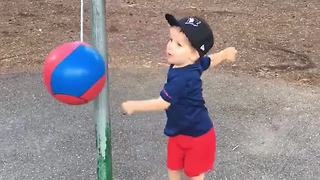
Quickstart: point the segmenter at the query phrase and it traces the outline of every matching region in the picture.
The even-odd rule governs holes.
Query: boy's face
[[[166,51],[168,63],[173,64],[177,67],[182,67],[187,65],[192,64],[199,58],[199,54],[198,53],[191,45],[191,44],[185,34],[182,32],[180,27],[173,26],[171,27],[170,28],[170,39],[167,45]]]

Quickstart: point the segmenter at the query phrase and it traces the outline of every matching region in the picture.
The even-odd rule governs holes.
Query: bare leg
[[[189,177],[190,180],[204,180],[205,178],[205,177],[204,173],[200,174],[199,176],[193,177]]]
[[[172,170],[168,169],[168,172],[169,180],[181,180],[181,172],[183,171],[179,170]]]

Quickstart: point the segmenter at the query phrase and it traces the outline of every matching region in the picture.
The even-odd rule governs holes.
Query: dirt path
[[[116,67],[127,66],[157,66],[159,62],[165,62],[163,53],[167,38],[167,25],[163,17],[164,13],[169,12],[181,17],[190,14],[202,16],[208,20],[213,27],[216,38],[216,44],[214,51],[230,46],[234,46],[240,51],[238,60],[233,66],[225,65],[219,68],[224,71],[241,72],[263,78],[280,78],[305,84],[320,85],[320,50],[320,1],[316,0],[300,1],[296,0],[274,1],[246,0],[237,1],[225,0],[206,1],[200,0],[183,1],[179,0],[162,1],[156,0],[147,1],[143,0],[108,0],[107,5],[107,27],[111,64]],[[16,71],[39,71],[44,58],[53,47],[67,41],[79,40],[79,2],[75,0],[66,1],[58,0],[37,1],[31,0],[1,0],[0,5],[0,72],[5,73]],[[85,40],[90,41],[89,18],[89,12],[86,8]],[[86,1],[85,7],[89,7]]]

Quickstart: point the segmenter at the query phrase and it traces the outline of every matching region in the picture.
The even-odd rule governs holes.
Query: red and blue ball
[[[100,92],[103,88],[106,80],[106,68],[104,59],[97,50],[88,44],[83,42],[76,41],[62,44],[51,51],[46,58],[43,67],[43,77],[46,88],[53,97],[63,103],[74,105],[84,104],[94,99]]]

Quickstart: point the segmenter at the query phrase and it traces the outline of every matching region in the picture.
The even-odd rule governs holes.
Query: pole
[[[109,79],[109,72],[107,68],[106,70],[107,76],[106,85],[101,92],[98,97],[94,102],[94,114],[96,133],[97,160],[97,180],[112,180],[112,168],[111,145],[111,131],[109,113],[109,85],[108,87]],[[106,31],[105,18],[105,14],[106,9],[105,4],[105,0],[91,0],[91,23],[92,39],[92,43],[99,51],[105,60],[107,67],[108,67],[107,49],[106,40],[106,36],[105,29]]]

